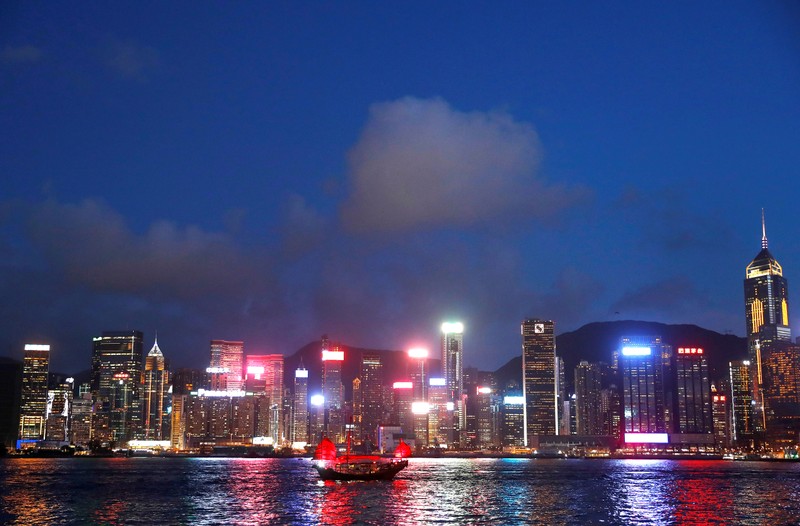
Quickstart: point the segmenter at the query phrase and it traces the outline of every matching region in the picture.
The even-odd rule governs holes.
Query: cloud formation
[[[371,105],[369,118],[358,141],[348,154],[350,195],[340,211],[346,227],[354,231],[403,231],[422,225],[435,226],[458,226],[475,224],[500,217],[544,217],[572,204],[585,195],[584,189],[547,184],[537,173],[542,153],[538,137],[532,125],[516,121],[505,112],[460,112],[441,99],[421,99],[407,97],[395,101]]]
[[[137,234],[128,227],[122,215],[102,202],[88,199],[78,204],[65,204],[50,200],[37,206],[28,223],[30,238],[54,267],[60,269],[71,282],[87,286],[99,291],[138,294],[145,293],[184,299],[200,298],[215,293],[233,293],[245,291],[262,282],[267,270],[265,261],[254,262],[252,256],[244,253],[226,234],[205,231],[195,226],[179,227],[168,221],[155,221],[144,234]]]

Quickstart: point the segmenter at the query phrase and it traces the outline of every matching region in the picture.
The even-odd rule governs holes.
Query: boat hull
[[[390,480],[408,465],[408,461],[404,459],[385,463],[349,463],[345,462],[341,463],[314,463],[314,466],[322,480],[354,481],[357,480]]]

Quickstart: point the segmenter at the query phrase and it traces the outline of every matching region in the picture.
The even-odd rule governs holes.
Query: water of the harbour
[[[686,524],[800,524],[800,463],[640,460],[423,459],[412,459],[408,468],[391,481],[334,483],[320,482],[308,459],[154,458],[110,459],[32,459],[0,458],[0,523],[25,525],[88,524],[181,524],[204,525],[229,524],[366,524],[383,526],[419,524]]]

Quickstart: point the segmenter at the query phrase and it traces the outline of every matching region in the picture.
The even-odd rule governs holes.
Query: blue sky
[[[76,370],[88,367],[92,336],[105,329],[143,329],[149,343],[158,329],[160,346],[176,365],[205,365],[211,338],[244,339],[249,352],[290,352],[323,334],[356,346],[401,349],[420,343],[437,349],[440,321],[457,318],[465,322],[465,362],[492,370],[519,353],[519,321],[531,316],[555,319],[558,333],[600,320],[642,319],[744,333],[742,280],[745,266],[760,248],[760,207],[765,207],[770,248],[784,267],[793,301],[800,252],[796,237],[800,124],[800,10],[793,2],[619,3],[403,3],[123,3],[74,6],[27,2],[7,5],[0,20],[0,188],[0,354],[19,357],[22,343],[36,339],[52,343],[54,368]]]

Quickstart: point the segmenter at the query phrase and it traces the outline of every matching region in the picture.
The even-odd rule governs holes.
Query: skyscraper
[[[625,442],[641,442],[641,434],[650,435],[644,441],[666,441],[666,435],[669,431],[667,422],[664,361],[664,356],[669,354],[669,347],[664,344],[660,337],[622,337],[620,352],[620,363],[623,386],[623,407]]]
[[[449,402],[454,404],[455,410],[454,441],[461,441],[461,435],[466,427],[466,411],[464,406],[463,353],[463,339],[464,325],[460,322],[446,322],[441,325],[442,339],[442,367],[448,393]]]
[[[308,370],[301,366],[295,372],[293,404],[293,413],[292,434],[291,441],[294,443],[304,443],[308,442],[309,435],[308,428],[309,424],[308,419]]]
[[[750,364],[751,387],[755,403],[754,412],[754,432],[764,431],[766,427],[765,402],[763,391],[765,381],[763,367],[764,362],[771,351],[789,344],[791,340],[788,313],[788,282],[783,276],[782,267],[768,250],[768,243],[765,228],[764,214],[762,209],[762,233],[761,250],[747,266],[744,284],[747,338]]]
[[[143,373],[143,334],[139,331],[104,331],[100,337],[93,338],[92,370],[92,381],[91,385],[95,416],[93,423],[93,438],[105,442],[122,442],[132,439],[142,430],[141,380]]]
[[[211,391],[226,391],[230,393],[237,393],[241,391],[243,386],[243,353],[244,341],[211,340],[210,347],[210,364],[207,372],[210,378]]]
[[[746,446],[751,445],[754,432],[752,393],[750,371],[752,366],[750,360],[738,360],[729,362],[729,366],[733,423],[733,441],[739,446]]]
[[[26,344],[24,348],[21,395],[20,402],[19,439],[23,441],[29,440],[33,441],[45,439],[45,426],[48,398],[48,381],[50,346],[38,344]]]
[[[153,346],[145,358],[144,391],[144,438],[152,440],[168,440],[170,419],[166,413],[168,406],[168,392],[170,384],[169,371],[167,370],[164,356],[158,345],[156,338]]]
[[[525,399],[524,413],[525,427],[525,443],[529,446],[534,436],[553,435],[557,434],[558,426],[556,404],[556,372],[554,322],[549,320],[527,319],[521,323],[523,382],[523,395]]]
[[[341,442],[345,441],[344,402],[344,387],[342,381],[342,364],[344,360],[344,352],[336,345],[332,345],[326,334],[322,336],[321,355],[323,364],[322,371],[322,386],[326,421],[325,430],[328,437],[335,442]]]
[[[675,432],[686,434],[712,434],[714,430],[712,415],[711,392],[707,359],[703,349],[696,347],[679,347],[675,356],[675,370],[677,383],[675,391],[676,403],[676,423]]]
[[[244,386],[247,392],[256,395],[259,399],[259,406],[257,422],[257,435],[272,437],[276,444],[280,444],[283,440],[282,426],[283,410],[283,374],[284,356],[280,354],[270,354],[266,355],[247,355],[246,360],[246,372]]]
[[[574,376],[576,400],[576,426],[578,435],[603,435],[603,417],[601,409],[602,369],[605,364],[581,361],[575,369]]]
[[[384,419],[383,386],[383,365],[380,353],[363,352],[361,358],[361,365],[360,376],[361,384],[360,388],[361,394],[361,438],[368,440],[373,444],[377,444],[377,429]]]

